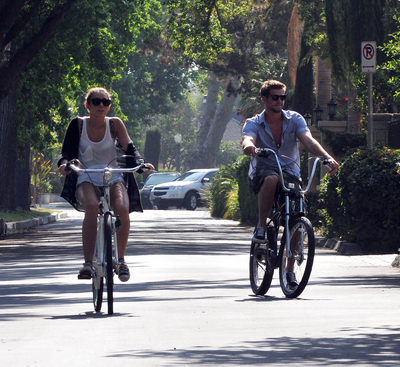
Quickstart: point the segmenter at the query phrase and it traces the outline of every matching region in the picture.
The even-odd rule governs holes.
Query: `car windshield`
[[[145,185],[156,185],[162,183],[173,181],[178,176],[174,175],[152,175],[146,180]]]
[[[206,172],[202,171],[198,172],[187,172],[183,174],[173,181],[196,181],[200,178],[205,175]]]

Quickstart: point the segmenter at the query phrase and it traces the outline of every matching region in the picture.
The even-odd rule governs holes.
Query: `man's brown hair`
[[[286,85],[276,80],[271,79],[266,81],[262,84],[262,85],[260,89],[260,97],[269,95],[270,91],[273,90],[283,90],[284,93],[286,90]]]

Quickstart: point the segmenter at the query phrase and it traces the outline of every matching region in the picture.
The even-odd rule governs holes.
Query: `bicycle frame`
[[[100,197],[99,206],[98,220],[97,225],[97,233],[95,249],[93,261],[93,266],[95,269],[96,276],[94,278],[95,280],[94,284],[96,289],[100,289],[100,277],[106,277],[105,270],[106,266],[105,253],[104,224],[104,214],[110,211],[112,220],[113,254],[113,268],[115,269],[118,259],[118,253],[117,238],[116,233],[118,226],[116,226],[116,219],[110,207],[110,188],[108,185],[104,187],[105,192],[103,196]]]
[[[286,236],[286,240],[285,240],[288,257],[292,257],[290,246],[289,219],[290,221],[290,200],[289,195],[293,192],[294,186],[293,184],[289,184],[289,186],[293,185],[293,187],[287,187],[284,180],[282,168],[277,155],[275,151],[271,149],[267,148],[257,148],[256,151],[257,154],[263,153],[267,155],[273,154],[277,164],[278,168],[280,183],[285,193],[285,203],[284,224]],[[304,216],[304,210],[303,195],[308,192],[310,188],[312,180],[315,174],[318,162],[323,161],[320,157],[315,157],[308,184],[304,190],[299,190],[300,195],[299,200],[299,213],[302,213]],[[281,208],[277,211],[281,212]],[[300,241],[301,244],[304,241]],[[299,234],[302,236],[302,233]]]
[[[92,278],[93,301],[96,313],[101,310],[104,278],[106,279],[107,291],[108,314],[113,314],[113,279],[118,263],[118,258],[117,229],[121,224],[118,215],[116,218],[111,208],[110,197],[110,182],[113,176],[112,173],[132,173],[144,167],[144,162],[132,168],[116,168],[108,167],[96,169],[83,169],[76,166],[76,164],[80,164],[78,159],[68,163],[68,169],[72,169],[79,174],[86,173],[101,173],[103,177],[104,194],[100,196],[99,204],[96,241],[94,255],[92,265],[94,269],[94,274]]]

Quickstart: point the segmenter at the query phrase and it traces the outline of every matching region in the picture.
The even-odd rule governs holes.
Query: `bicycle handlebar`
[[[78,166],[82,166],[81,162],[77,159],[73,159],[66,164],[65,171],[70,171],[72,170],[79,174],[88,173],[103,173],[106,171],[113,173],[132,173],[144,168],[150,168],[145,165],[144,161],[138,165],[134,167],[130,168],[116,168],[112,167],[98,168],[81,168]]]
[[[256,149],[255,153],[260,156],[265,158],[272,154],[273,154],[275,159],[278,166],[279,174],[283,189],[287,192],[291,191],[291,189],[286,187],[284,181],[282,168],[277,155],[275,151],[269,148],[256,148]],[[328,160],[324,158],[319,157],[315,157],[315,158],[310,176],[308,182],[306,189],[302,190],[300,190],[300,193],[306,193],[310,188],[312,180],[315,174],[317,164],[320,160],[325,165],[331,166]]]

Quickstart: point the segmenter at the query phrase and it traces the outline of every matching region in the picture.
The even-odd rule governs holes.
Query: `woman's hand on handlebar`
[[[59,172],[64,176],[68,175],[69,173],[70,175],[70,170],[67,169],[67,166],[69,162],[65,160],[66,161],[62,161],[65,162],[61,164],[58,168]]]
[[[156,171],[154,166],[150,163],[148,163],[146,162],[142,169],[143,169],[143,173],[148,174],[152,172],[155,172]]]

